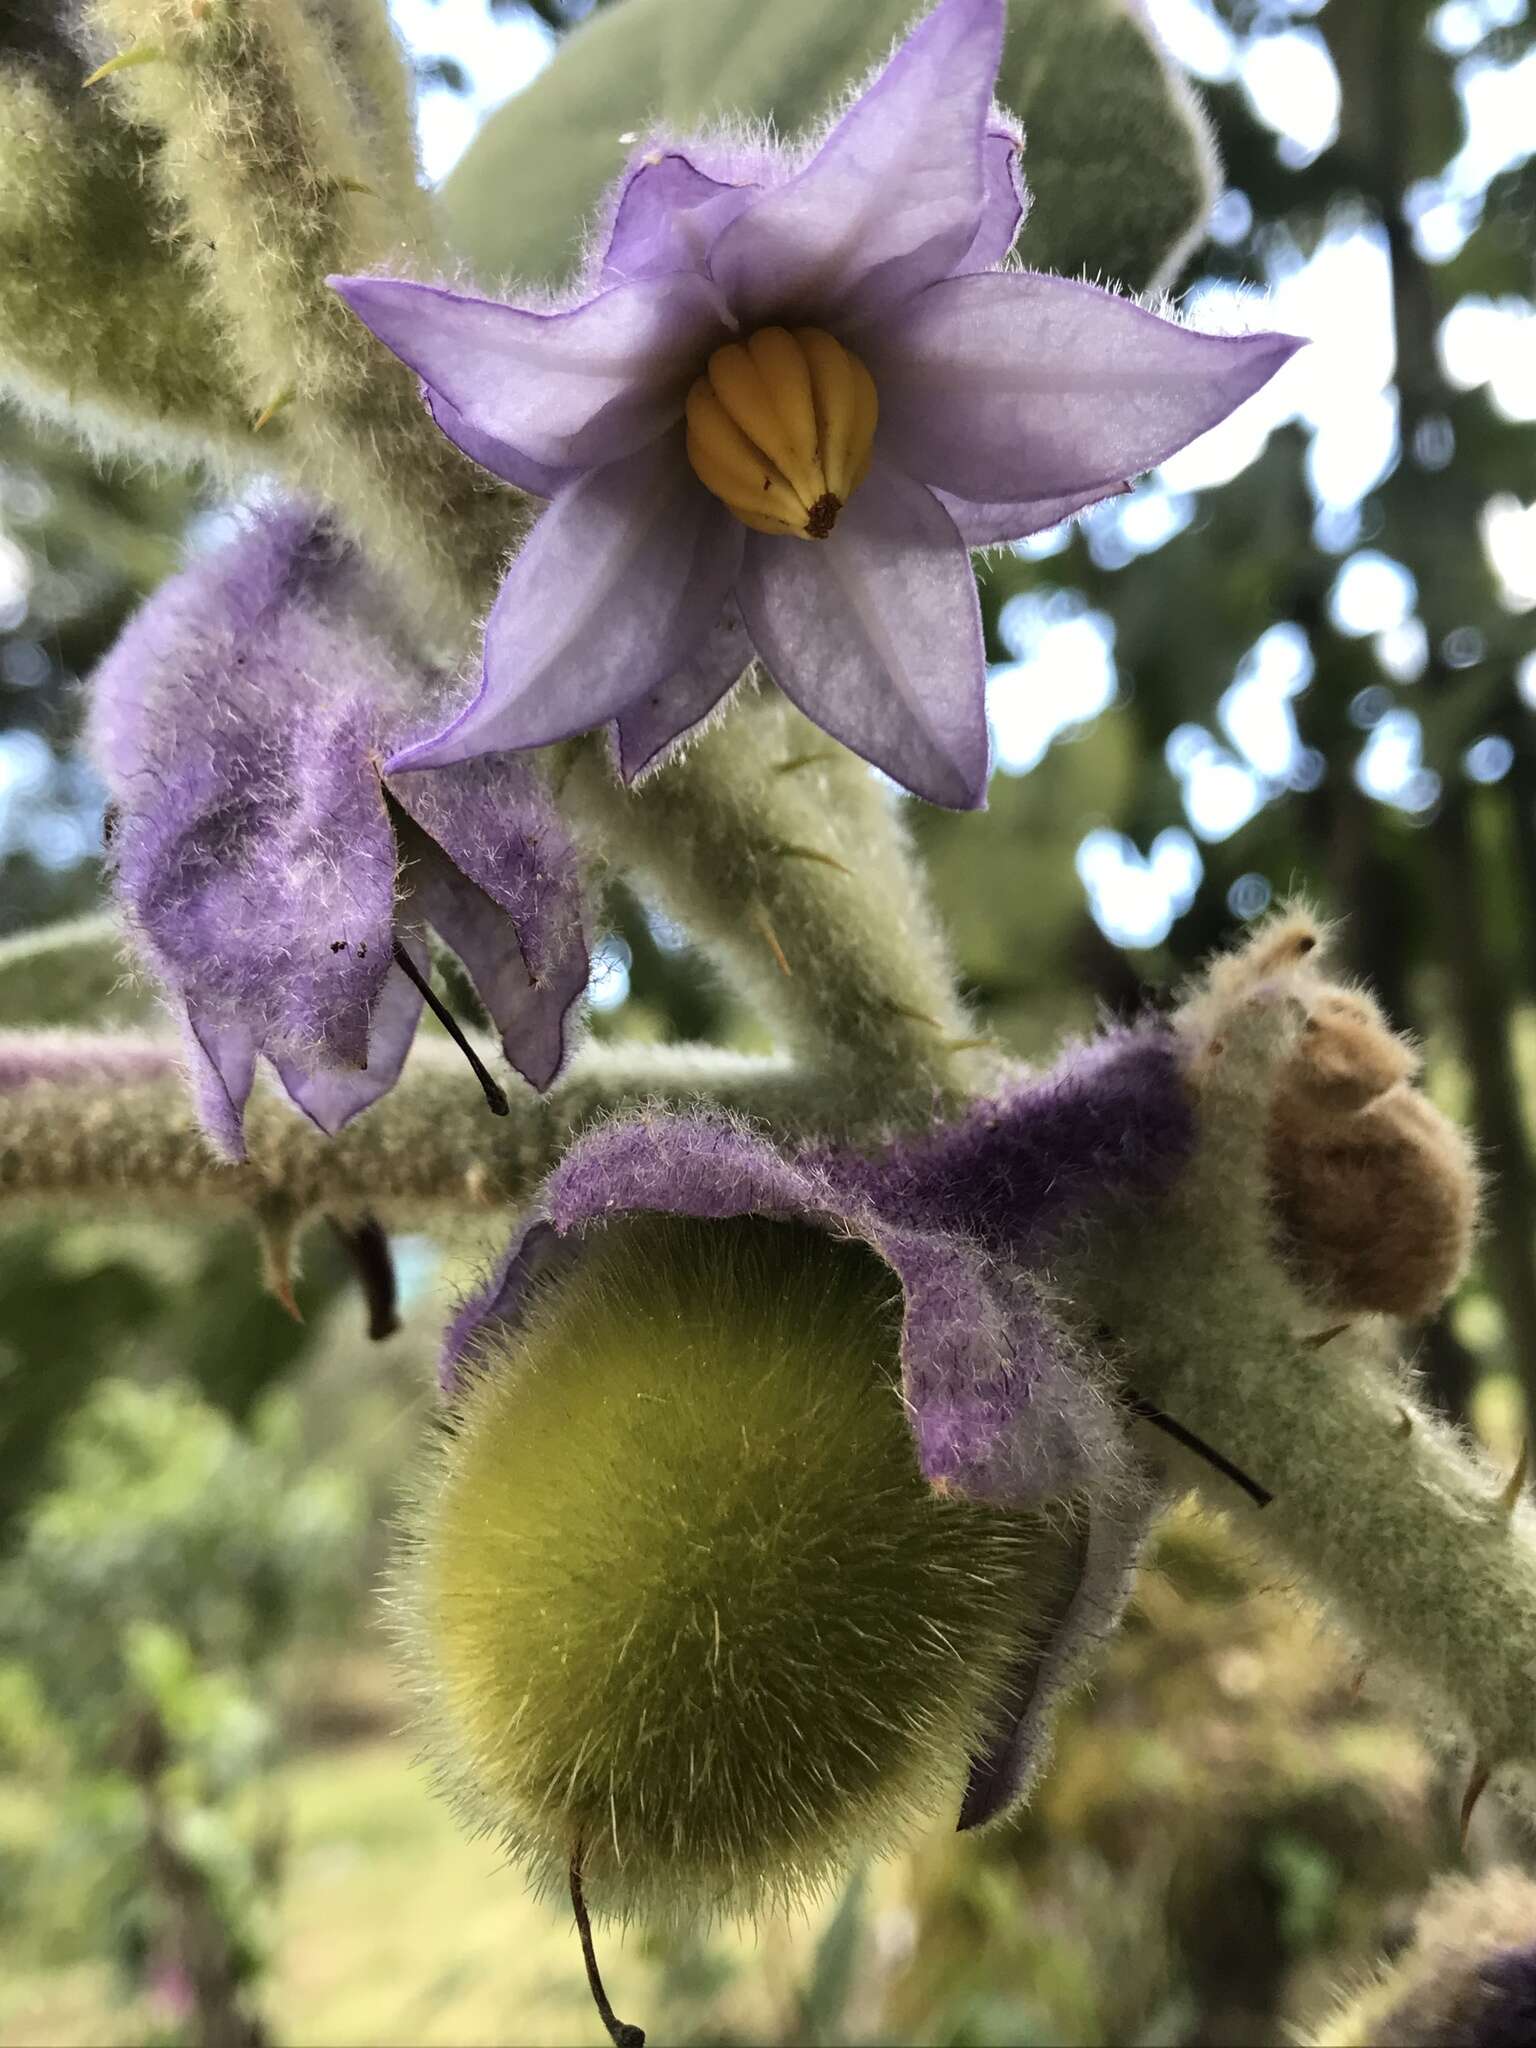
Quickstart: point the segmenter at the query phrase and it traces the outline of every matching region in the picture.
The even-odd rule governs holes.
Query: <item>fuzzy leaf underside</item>
[[[920,10],[909,0],[861,0],[858,6],[828,6],[825,0],[710,0],[624,0],[575,32],[535,82],[491,116],[442,193],[449,234],[489,284],[507,278],[558,285],[570,278],[602,192],[625,161],[631,137],[657,128],[683,134],[719,120],[769,122],[786,139],[807,132],[886,55]],[[1131,0],[1013,0],[997,98],[1026,124],[1025,175],[1035,203],[1020,246],[1029,266],[1142,288],[1167,281],[1204,221],[1213,192],[1212,155],[1203,116],[1154,45]]]

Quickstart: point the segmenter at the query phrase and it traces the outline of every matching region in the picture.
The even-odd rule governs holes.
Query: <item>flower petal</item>
[[[705,720],[734,685],[754,657],[739,611],[729,603],[723,615],[686,664],[628,706],[616,722],[618,765],[623,781],[631,784],[667,757],[672,748]]]
[[[357,316],[442,397],[482,451],[494,443],[546,469],[588,469],[634,452],[680,418],[687,387],[723,326],[716,291],[700,276],[681,274],[615,286],[572,310],[544,314],[408,281],[361,277],[330,280]]]
[[[1096,485],[1087,492],[1011,503],[977,503],[936,488],[934,494],[947,510],[968,547],[975,548],[1017,540],[1045,530],[1109,497],[1125,494],[1129,486],[1117,483],[1109,485]]]
[[[866,321],[958,269],[979,233],[987,192],[984,143],[1002,45],[1005,12],[1003,0],[945,0],[916,27],[798,175],[755,200],[722,234],[710,258],[710,270],[745,327],[766,318]]]
[[[724,183],[703,171],[680,149],[645,151],[630,170],[621,186],[599,280],[606,285],[688,270],[704,273],[711,247],[722,231],[754,198],[756,187]]]
[[[338,716],[316,715],[299,723],[293,734],[286,801],[255,820],[243,863],[225,868],[220,895],[236,900],[253,957],[269,964],[274,1011],[265,1049],[337,1065],[360,1065],[369,1055],[369,1017],[390,971],[394,924],[396,850],[369,744],[375,737],[372,718],[349,705]]]
[[[569,465],[552,466],[537,463],[495,436],[476,430],[444,395],[423,382],[421,397],[435,425],[470,459],[494,475],[537,497],[552,498],[581,472]]]
[[[953,808],[977,808],[984,802],[989,759],[983,647],[978,603],[966,549],[949,515],[928,489],[878,459],[825,542],[750,536],[737,595],[754,645],[787,696],[816,724],[915,793]]]
[[[327,1136],[333,1135],[392,1088],[400,1074],[416,1030],[422,1006],[422,995],[396,963],[391,965],[368,1020],[367,1064],[356,1067],[314,1065],[295,1055],[275,1054],[272,1061],[292,1102]],[[402,934],[402,941],[424,977],[430,970],[428,951],[418,936]]]
[[[387,770],[446,766],[485,753],[544,745],[604,723],[685,664],[718,620],[735,577],[746,530],[698,483],[686,461],[679,436],[668,435],[648,448],[581,478],[541,515],[502,586],[487,626],[482,688],[467,709],[440,736],[401,751]]]
[[[564,1061],[568,1013],[587,987],[589,963],[582,921],[581,875],[576,851],[530,759],[493,755],[434,771],[393,775],[388,787],[407,817],[397,819],[402,856],[402,915],[430,923],[463,963],[499,1032],[507,1059],[535,1088],[547,1088]]]
[[[1222,420],[1270,379],[1302,342],[1273,332],[1232,337],[1195,332],[1095,286],[1031,271],[961,276],[936,284],[865,338],[860,349],[880,391],[880,447],[887,458],[936,488],[982,504],[1094,493],[1151,468]]]
[[[1012,250],[1028,208],[1028,198],[1020,170],[1021,136],[1012,129],[995,124],[985,136],[983,160],[986,197],[977,234],[956,271],[966,273],[996,268]]]
[[[245,1109],[254,1081],[256,1038],[251,1028],[236,1021],[221,1022],[194,1002],[186,1005],[186,1044],[190,1082],[200,1121],[221,1155],[232,1163],[242,1163],[246,1157],[243,1123]]]

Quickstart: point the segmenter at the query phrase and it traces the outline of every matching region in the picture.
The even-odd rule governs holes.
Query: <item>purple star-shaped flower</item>
[[[975,1106],[960,1120],[865,1154],[820,1146],[786,1150],[735,1121],[710,1114],[642,1116],[613,1121],[580,1137],[561,1161],[486,1287],[462,1309],[447,1333],[439,1374],[447,1394],[482,1364],[488,1341],[518,1326],[530,1288],[575,1266],[586,1231],[636,1210],[716,1219],[752,1214],[796,1219],[868,1243],[893,1271],[903,1294],[902,1385],[920,1469],[932,1483],[1005,1506],[1073,1499],[1078,1511],[1073,1569],[1046,1641],[1027,1645],[1007,1697],[997,1703],[995,1741],[973,1762],[960,1825],[980,1825],[1018,1797],[1041,1758],[1053,1699],[1118,1615],[1145,1529],[1148,1495],[1127,1482],[1126,1430],[1106,1392],[1087,1372],[1031,1276],[1074,1223],[1106,1201],[1166,1192],[1194,1146],[1194,1119],[1173,1034],[1156,1027],[1115,1032],[1064,1057],[1053,1072]]]
[[[620,771],[631,780],[712,712],[756,651],[787,695],[821,727],[922,797],[963,809],[983,802],[989,760],[981,618],[966,550],[1039,530],[1119,488],[1217,423],[1268,380],[1299,344],[1277,333],[1227,337],[1192,332],[1108,291],[1046,274],[1003,268],[1023,216],[1016,129],[992,108],[1006,0],[941,0],[805,162],[779,149],[644,148],[621,178],[581,302],[563,311],[522,308],[397,279],[333,279],[356,314],[420,376],[435,421],[471,458],[549,503],[505,581],[488,624],[480,694],[446,729],[401,760],[439,767],[494,749],[534,747],[616,720]]]
[[[530,762],[504,758],[463,763],[441,774],[380,773],[380,764],[431,719],[436,682],[413,661],[393,627],[387,595],[354,553],[308,511],[292,507],[261,516],[230,545],[171,579],[134,616],[95,676],[90,738],[113,803],[111,846],[118,895],[152,968],[183,1005],[194,1086],[205,1127],[229,1158],[243,1158],[243,1114],[259,1052],[269,1057],[293,1102],[330,1134],[393,1086],[416,1030],[429,971],[428,925],[458,954],[500,1032],[507,1057],[535,1087],[547,1086],[564,1058],[567,1015],[589,976],[577,855]]]

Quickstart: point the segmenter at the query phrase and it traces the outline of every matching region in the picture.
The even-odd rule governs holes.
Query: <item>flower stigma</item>
[[[862,361],[822,329],[768,327],[714,351],[686,401],[687,453],[699,481],[748,527],[767,534],[822,540],[831,534],[840,511],[868,473],[878,415],[876,384]]]

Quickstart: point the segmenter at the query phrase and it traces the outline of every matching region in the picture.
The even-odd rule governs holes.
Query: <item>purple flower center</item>
[[[868,473],[878,415],[877,387],[863,362],[823,329],[769,326],[715,350],[689,392],[686,407],[688,457],[695,473],[708,490],[750,529],[772,535],[824,540],[832,533],[840,511]]]

